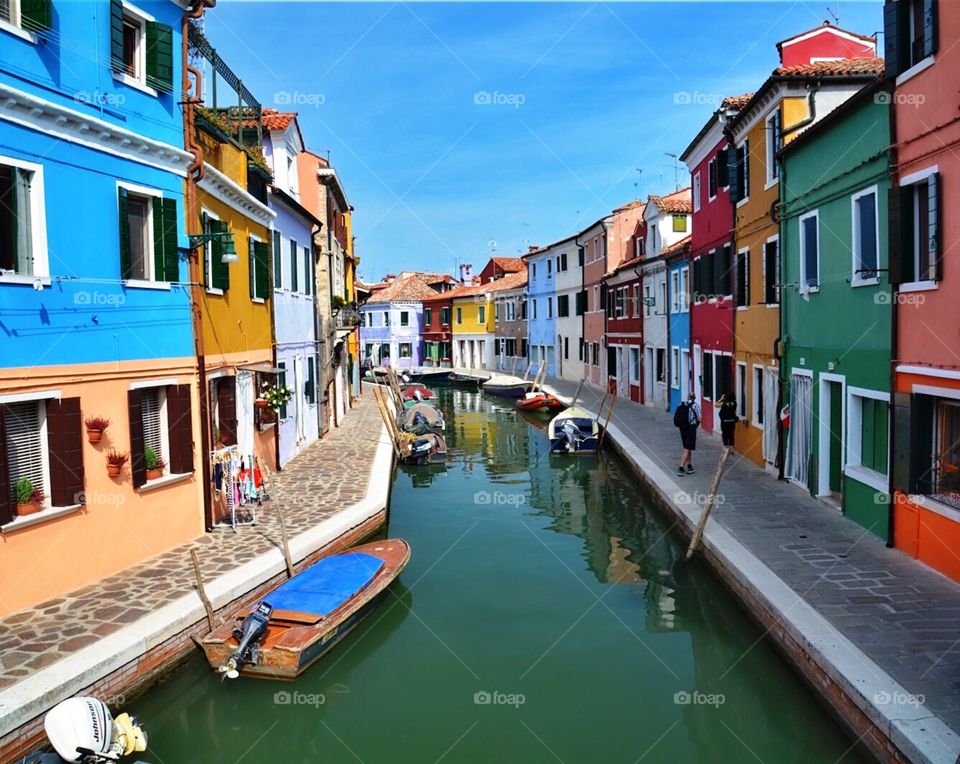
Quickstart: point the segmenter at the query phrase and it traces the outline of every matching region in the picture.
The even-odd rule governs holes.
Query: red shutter
[[[7,457],[7,448],[4,418],[6,407],[0,404],[0,525],[11,522],[14,517],[14,508],[12,490],[9,478],[9,467]]]
[[[190,473],[194,471],[191,393],[190,385],[174,385],[167,388],[167,412],[169,440],[170,472],[176,474]]]
[[[146,484],[146,471],[144,455],[144,442],[141,399],[141,390],[128,390],[128,407],[130,438],[130,462],[134,488],[138,488]]]
[[[58,400],[54,399],[47,401],[47,425],[51,496],[51,505],[59,507],[85,503],[83,496],[84,484],[82,422],[79,397]]]

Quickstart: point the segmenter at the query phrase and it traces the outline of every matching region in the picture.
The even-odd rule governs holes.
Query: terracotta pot
[[[38,502],[29,502],[25,503],[17,503],[17,514],[20,516],[24,516],[40,512],[41,506]]]
[[[149,481],[158,479],[163,476],[163,468],[153,469],[154,470],[148,469],[146,471],[146,479]]]
[[[102,430],[94,429],[87,429],[88,442],[92,444],[98,443],[101,439],[102,435]]]
[[[108,476],[113,477],[118,477],[122,469],[122,466],[113,464],[107,464],[107,470]]]
[[[267,399],[255,399],[255,405],[262,409],[266,409],[269,405]]]

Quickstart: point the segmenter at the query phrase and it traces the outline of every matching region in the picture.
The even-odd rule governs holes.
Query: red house
[[[521,258],[509,257],[491,257],[488,262],[479,275],[479,284],[486,284],[499,279],[510,274],[526,271],[526,265]]]
[[[709,433],[719,429],[713,405],[714,391],[704,389],[702,370],[713,363],[732,363],[734,298],[719,284],[735,282],[729,271],[739,262],[733,255],[733,207],[729,196],[728,167],[727,151],[728,141],[724,132],[726,124],[751,98],[752,93],[725,99],[681,156],[691,172],[692,214],[691,257],[694,283],[690,311],[690,338],[694,368],[694,385],[702,410],[702,428]],[[744,417],[746,413],[742,384],[736,384],[738,403]],[[788,46],[794,44],[788,40],[782,44]]]
[[[604,280],[607,307],[606,326],[608,380],[609,390],[616,389],[618,396],[642,403],[641,369],[643,346],[643,311],[641,293],[641,257],[633,257],[620,263]]]
[[[425,366],[446,367],[452,366],[452,339],[451,328],[452,298],[448,291],[432,297],[423,299],[423,336],[424,347],[423,358]]]

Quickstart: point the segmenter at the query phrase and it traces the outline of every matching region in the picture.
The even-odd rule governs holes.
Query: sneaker
[[[688,473],[681,467],[679,467],[676,472],[677,476],[686,476]]]
[[[692,464],[687,466],[686,471],[687,474],[693,474],[695,471],[692,465]]]

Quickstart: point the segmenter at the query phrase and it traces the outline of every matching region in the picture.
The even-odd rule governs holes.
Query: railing
[[[344,306],[334,311],[334,323],[338,329],[351,329],[361,325],[361,316],[357,310],[351,307]]]

